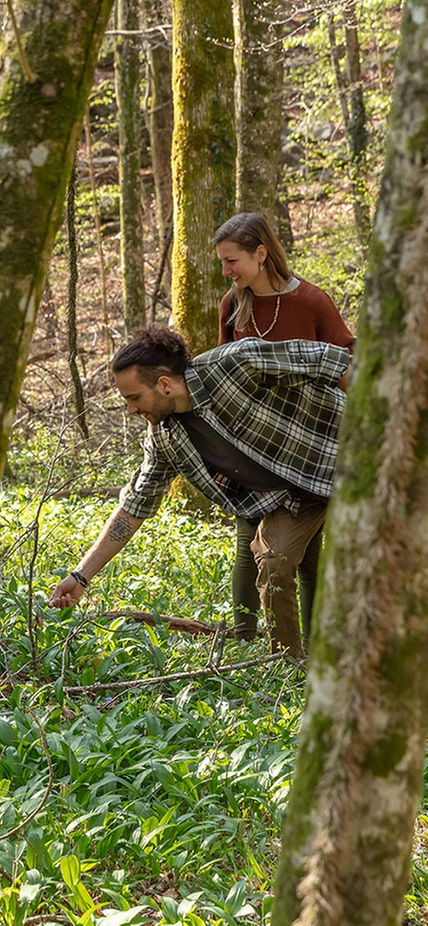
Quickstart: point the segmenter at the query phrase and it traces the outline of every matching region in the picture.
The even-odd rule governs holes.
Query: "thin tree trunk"
[[[367,141],[366,118],[361,76],[360,53],[354,0],[347,0],[343,7],[343,17],[345,33],[346,55],[346,75],[341,71],[334,18],[331,13],[328,18],[328,31],[330,43],[330,53],[335,75],[337,89],[343,117],[349,155],[349,170],[352,192],[352,200],[357,232],[363,251],[367,250],[371,226],[367,184],[367,160],[366,155]]]
[[[347,53],[347,66],[350,91],[350,101],[351,117],[348,126],[348,133],[351,155],[351,179],[353,190],[355,217],[361,243],[364,249],[367,248],[370,232],[370,215],[367,185],[367,160],[366,156],[367,142],[366,116],[363,93],[360,60],[360,52],[355,5],[355,0],[346,0],[346,7],[344,11],[346,49]]]
[[[151,31],[147,51],[149,94],[148,124],[156,197],[156,213],[160,251],[165,252],[166,243],[171,234],[173,206],[172,201],[172,180],[171,157],[173,117],[172,100],[172,56],[170,34],[164,28],[171,20],[172,12],[165,0],[142,0],[142,13],[144,28]],[[167,261],[164,275],[168,288],[170,284],[170,266]]]
[[[115,49],[115,72],[119,135],[119,175],[120,197],[121,258],[124,314],[126,328],[129,335],[145,323],[144,247],[143,236],[142,198],[140,163],[141,137],[140,110],[141,74],[140,61],[140,48],[137,35],[117,35]],[[138,0],[117,0],[117,25],[119,30],[138,30],[140,21]]]
[[[271,0],[261,6],[259,0],[233,0],[233,10],[235,41],[235,100],[237,143],[236,174],[236,211],[262,211],[271,223],[277,224],[276,205],[281,158],[282,101],[284,76],[283,21],[283,3],[279,0]]]
[[[172,261],[172,292],[173,318],[176,325],[188,338],[196,353],[216,344],[218,323],[218,304],[224,289],[220,266],[212,242],[214,230],[234,212],[234,177],[235,143],[233,100],[232,15],[229,3],[208,4],[203,0],[176,0],[174,7],[173,51],[174,125],[173,146],[174,239]]]
[[[366,305],[359,332],[355,374],[344,419],[335,498],[329,514],[324,567],[319,583],[305,713],[296,776],[288,809],[272,924],[280,926],[398,926],[407,883],[414,822],[420,792],[428,713],[428,301],[428,223],[428,0],[422,0],[415,17],[410,6],[404,20],[386,160],[371,247]]]
[[[15,412],[51,250],[62,215],[64,196],[81,127],[83,111],[92,80],[99,48],[113,0],[15,0],[14,8],[26,58],[37,79],[30,83],[24,73],[16,41],[10,23],[6,28],[3,39],[3,68],[0,97],[0,136],[2,147],[0,178],[2,197],[0,216],[0,321],[2,333],[0,352],[0,475],[3,469],[9,435]]]
[[[109,358],[110,350],[114,345],[110,332],[108,313],[107,282],[107,272],[103,245],[100,210],[96,185],[92,146],[90,119],[89,110],[87,108],[84,116],[84,127],[88,166],[92,194],[93,212],[97,247],[99,260],[101,289],[101,302],[104,334],[106,357]]]
[[[348,134],[350,120],[347,96],[347,87],[345,78],[340,66],[340,57],[336,39],[336,29],[333,15],[329,13],[328,20],[328,31],[330,46],[330,55],[335,75],[336,83],[345,129]]]
[[[76,360],[77,354],[76,295],[77,297],[78,264],[75,217],[76,175],[76,168],[74,163],[72,170],[67,195],[67,223],[69,254],[69,275],[67,317],[67,324],[69,355],[69,365],[74,391],[75,406],[78,426],[84,439],[89,439],[89,433],[86,421],[83,391]]]

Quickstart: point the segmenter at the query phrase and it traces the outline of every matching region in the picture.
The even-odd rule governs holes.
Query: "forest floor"
[[[58,237],[45,296],[37,323],[9,455],[9,473],[0,493],[0,922],[8,926],[67,923],[84,926],[113,926],[149,924],[184,926],[269,926],[281,824],[291,783],[304,698],[305,669],[270,660],[267,632],[261,619],[261,636],[253,643],[238,644],[224,636],[221,619],[231,622],[230,576],[234,547],[234,526],[218,510],[208,516],[192,511],[185,499],[169,499],[133,542],[103,572],[78,607],[59,614],[46,604],[55,577],[65,575],[95,537],[114,504],[100,489],[118,490],[141,459],[142,422],[129,420],[111,384],[107,361],[125,337],[121,293],[117,208],[117,177],[100,187],[109,330],[104,326],[100,264],[86,184],[78,201],[79,274],[78,295],[78,362],[85,395],[89,440],[83,438],[76,419],[68,364],[67,317],[68,258],[64,227]],[[327,289],[354,330],[362,300],[365,268],[355,237],[351,205],[344,181],[332,182],[328,195],[316,184],[303,179],[295,187],[290,205],[295,241],[292,262],[295,272]],[[405,924],[413,926],[428,924],[428,765],[424,777],[424,796],[415,829],[412,875],[405,903]],[[159,255],[153,222],[145,219],[146,283],[149,305],[158,272]],[[198,619],[217,628],[216,639],[168,630],[161,615]],[[146,216],[155,214],[150,172],[145,173]],[[169,322],[168,295],[164,293],[155,320]],[[155,627],[136,621],[135,612],[152,611]]]

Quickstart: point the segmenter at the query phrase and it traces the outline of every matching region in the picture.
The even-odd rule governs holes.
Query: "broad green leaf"
[[[250,864],[250,866],[256,875],[260,880],[264,880],[265,876],[262,869],[252,851],[249,848],[247,851],[247,858]]]
[[[95,909],[96,905],[93,900],[88,891],[80,880],[73,888],[73,896],[82,911],[82,912],[91,911]]]
[[[60,868],[63,879],[67,886],[72,890],[74,889],[75,885],[79,882],[81,869],[79,860],[74,854],[60,858]]]
[[[177,919],[178,910],[178,906],[177,902],[174,898],[170,897],[163,897],[161,904],[161,908],[166,922],[171,924],[176,923]]]
[[[54,683],[54,690],[55,696],[59,704],[62,706],[64,702],[64,695],[63,691],[64,685],[64,680],[61,675]]]
[[[107,915],[97,920],[97,926],[125,926],[125,924],[131,924],[137,915],[144,912],[148,907],[142,905],[129,908],[128,910],[115,912]]]
[[[42,887],[40,883],[37,884],[25,883],[20,886],[20,901],[27,901],[29,902],[35,899],[40,892]]]
[[[228,894],[225,901],[225,907],[232,915],[236,915],[238,911],[242,906],[246,891],[246,886],[245,882],[241,880],[236,883],[231,889]]]
[[[5,719],[0,719],[0,743],[6,746],[10,746],[14,745],[17,741],[17,734],[14,728]]]

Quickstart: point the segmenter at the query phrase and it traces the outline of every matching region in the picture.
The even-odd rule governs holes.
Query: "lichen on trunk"
[[[335,495],[329,511],[326,545],[316,602],[315,627],[311,647],[306,706],[295,783],[288,808],[272,923],[280,926],[398,926],[408,878],[414,819],[419,798],[428,713],[428,617],[428,319],[426,254],[428,247],[428,65],[425,51],[428,41],[428,0],[422,0],[414,14],[411,4],[404,19],[385,167],[371,249],[366,300],[359,332],[355,371],[343,423]]]

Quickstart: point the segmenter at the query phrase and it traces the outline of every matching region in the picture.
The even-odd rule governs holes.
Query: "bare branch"
[[[215,675],[221,675],[235,671],[268,664],[274,661],[281,660],[305,671],[305,661],[296,659],[280,652],[274,654],[240,663],[235,663],[217,667],[210,666],[192,671],[173,673],[169,675],[152,677],[125,682],[96,683],[88,686],[73,686],[65,687],[64,691],[68,694],[93,693],[111,690],[126,690],[141,687],[148,687],[152,685],[168,683],[172,681],[187,680]]]

